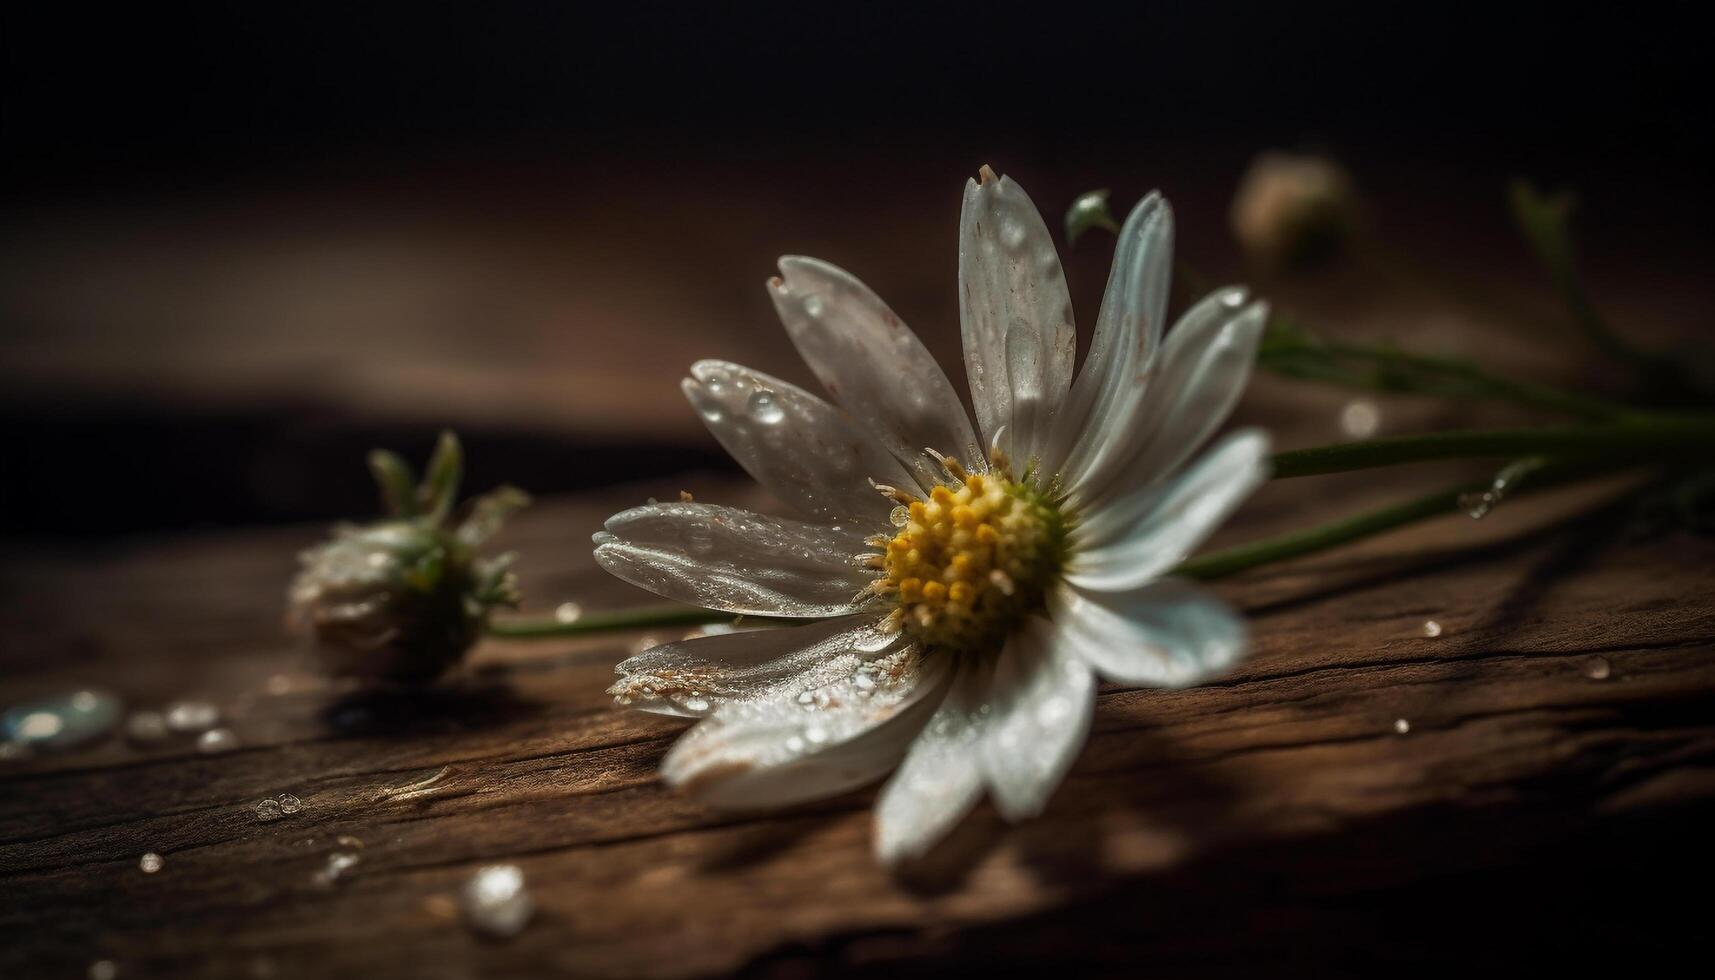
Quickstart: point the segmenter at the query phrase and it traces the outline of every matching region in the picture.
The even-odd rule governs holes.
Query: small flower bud
[[[480,558],[475,551],[517,509],[528,503],[528,496],[512,488],[502,488],[470,502],[457,513],[453,506],[463,465],[457,440],[445,433],[423,484],[413,487],[409,467],[395,454],[376,452],[370,460],[391,518],[371,525],[337,527],[333,538],[300,554],[302,568],[288,590],[290,625],[312,636],[324,668],[331,675],[400,682],[430,681],[456,662],[480,638],[489,613],[496,606],[515,607],[520,598],[510,566],[514,555]]]
[[[1357,207],[1355,193],[1347,173],[1332,161],[1322,157],[1269,152],[1258,156],[1240,182],[1231,209],[1232,229],[1241,246],[1255,260],[1281,268],[1304,268],[1332,258],[1342,250],[1356,227]]]

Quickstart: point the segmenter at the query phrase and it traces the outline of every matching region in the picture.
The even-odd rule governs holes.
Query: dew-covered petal
[[[1095,592],[1064,584],[1049,595],[1049,609],[1056,629],[1056,643],[1073,651],[1102,676],[1118,683],[1156,687],[1183,687],[1202,682],[1222,672],[1246,653],[1248,640],[1244,619],[1214,595],[1181,580],[1162,579],[1125,592]]]
[[[1244,304],[1244,290],[1230,287],[1210,295],[1185,314],[1167,337],[1155,378],[1136,410],[1127,417],[1093,419],[1093,427],[1107,428],[1120,436],[1070,485],[1078,500],[1095,511],[1107,497],[1128,494],[1174,473],[1229,416],[1248,383],[1268,311],[1265,303]]]
[[[1091,417],[1114,418],[1126,416],[1143,394],[1159,352],[1172,276],[1173,218],[1171,208],[1158,192],[1151,192],[1133,210],[1118,234],[1114,259],[1086,361],[1072,387],[1044,451],[1043,466],[1048,471],[1062,473],[1069,486],[1109,442],[1127,435],[1108,426],[1090,426]]]
[[[607,521],[605,531],[594,535],[596,558],[603,568],[625,581],[674,600],[735,613],[811,618],[843,615],[854,611],[853,598],[870,582],[870,574],[852,565],[851,557],[865,549],[861,534],[809,523],[765,516],[734,508],[684,502],[646,505],[616,514]]]
[[[1269,438],[1258,429],[1246,429],[1231,434],[1179,476],[1111,503],[1091,517],[1087,525],[1078,529],[1073,557],[1066,567],[1066,580],[1082,588],[1113,592],[1136,588],[1176,567],[1268,477]]]
[[[723,705],[682,737],[664,759],[661,769],[666,781],[715,806],[732,810],[783,806],[842,793],[873,781],[897,764],[909,744],[936,709],[951,675],[944,657],[924,658],[915,646],[907,646],[868,662],[849,675],[792,696],[763,701],[739,700]]]
[[[961,664],[944,700],[912,744],[894,776],[880,792],[875,811],[875,846],[878,859],[887,864],[921,856],[967,813],[981,795],[983,783],[982,737],[988,716],[985,709],[992,681],[993,667],[987,660]]]
[[[939,466],[925,457],[923,450],[928,447],[976,466],[984,457],[965,411],[948,378],[915,334],[865,285],[842,269],[813,258],[786,256],[779,261],[782,276],[770,281],[770,294],[793,343],[834,400],[864,426],[929,490],[944,478]]]
[[[797,697],[802,691],[830,684],[899,645],[902,635],[884,633],[875,615],[859,614],[785,628],[766,628],[700,637],[656,646],[619,663],[615,669],[620,678],[609,690],[620,704],[640,710],[685,717],[704,717],[723,704],[740,700],[766,700]]]
[[[1077,339],[1070,299],[1053,238],[1037,209],[1018,183],[984,169],[982,181],[967,181],[961,218],[959,258],[961,328],[967,371],[980,430],[986,445],[1004,428],[1001,447],[1021,463],[1038,454],[1071,384]]]
[[[1010,821],[1039,814],[1075,759],[1087,736],[1094,702],[1094,676],[1089,666],[1076,654],[1055,644],[1051,622],[1034,616],[1008,642],[1000,656],[991,690],[992,718],[982,740],[985,772],[997,809]]]
[[[681,383],[685,394],[720,443],[756,480],[786,503],[819,522],[882,527],[893,504],[872,489],[868,481],[907,487],[912,479],[891,454],[839,409],[797,386],[729,362],[705,359],[692,366],[692,377]]]

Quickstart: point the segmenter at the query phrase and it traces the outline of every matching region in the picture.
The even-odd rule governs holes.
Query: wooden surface
[[[1706,820],[1715,801],[1715,545],[1688,537],[1626,543],[1601,525],[1542,535],[1528,529],[1554,503],[1505,507],[1480,527],[1459,517],[1347,553],[1221,585],[1254,619],[1257,653],[1225,679],[1182,693],[1104,688],[1088,748],[1044,818],[1009,829],[985,806],[927,861],[890,876],[869,857],[869,792],[778,815],[732,818],[664,790],[653,768],[682,723],[612,710],[601,691],[630,640],[481,646],[468,675],[422,702],[344,698],[309,675],[279,629],[281,584],[310,529],[147,541],[84,555],[10,555],[4,567],[7,689],[20,693],[99,682],[143,707],[201,692],[223,705],[244,746],[226,755],[200,756],[186,743],[139,751],[121,743],[7,766],[0,820],[5,975],[73,976],[97,958],[123,963],[126,976],[309,976],[674,975],[813,967],[1156,962],[1234,970],[1246,963],[1373,966],[1393,958],[1444,960],[1497,933],[1514,943],[1491,954],[1528,960],[1532,943],[1655,949],[1674,920],[1651,918],[1666,899],[1643,883],[1707,870]],[[602,513],[668,484],[546,504],[517,526],[506,543],[527,547],[526,584],[536,597],[579,596],[591,609],[635,599],[593,569],[583,540]],[[520,863],[541,911],[513,941],[480,940],[451,918],[450,896],[479,865]],[[360,863],[331,888],[314,880],[342,836],[362,840]],[[298,815],[258,824],[255,802],[286,791],[305,801]],[[678,482],[707,499],[747,499],[744,488],[691,474]],[[1313,485],[1273,487],[1246,532]],[[1452,554],[1475,535],[1495,542],[1476,559]],[[147,850],[166,858],[157,875],[137,868]]]
[[[78,752],[0,763],[0,977],[83,977],[93,961],[112,960],[122,977],[798,976],[833,970],[894,974],[970,969],[1178,974],[1499,973],[1611,961],[1637,971],[1694,948],[1702,935],[1715,795],[1715,541],[1683,534],[1642,539],[1613,519],[1539,528],[1624,486],[1506,503],[1482,523],[1456,517],[1216,586],[1252,618],[1256,652],[1224,679],[1187,692],[1103,688],[1089,744],[1043,818],[1009,828],[984,804],[926,861],[889,874],[869,854],[871,790],[781,814],[732,817],[664,790],[654,768],[684,723],[614,710],[603,693],[614,662],[643,638],[481,645],[464,674],[419,700],[364,697],[317,680],[282,629],[282,597],[296,551],[323,533],[316,524],[9,545],[0,558],[0,677],[6,701],[94,684],[143,709],[198,695],[220,703],[243,747],[210,757],[183,740],[141,748],[117,738]],[[122,241],[108,265],[165,292],[75,275],[95,234],[26,248],[27,223],[8,225],[8,377],[14,400],[99,390],[223,409],[232,398],[290,406],[329,398],[357,416],[548,428],[566,440],[564,469],[587,468],[578,433],[710,447],[672,386],[690,358],[723,355],[803,378],[773,327],[760,286],[774,251],[825,253],[869,278],[945,358],[955,350],[951,246],[957,195],[923,193],[877,210],[885,174],[829,204],[819,175],[775,188],[790,207],[741,227],[682,188],[648,206],[689,210],[689,254],[662,258],[665,277],[640,273],[662,242],[622,221],[579,230],[576,247],[529,240],[518,291],[483,264],[446,279],[404,261],[399,282],[507,292],[527,314],[519,338],[416,316],[458,306],[396,289],[378,321],[317,238],[236,249],[222,225],[191,222],[187,293],[127,259]],[[1541,343],[1556,313],[1530,279],[1485,285],[1531,327],[1516,334],[1362,273],[1300,289],[1296,307],[1347,333],[1469,353],[1561,378],[1601,377],[1563,343]],[[730,473],[693,472],[640,484],[619,470],[600,489],[546,500],[507,530],[534,612],[574,598],[592,611],[645,601],[592,566],[588,535],[613,510],[689,488],[700,500],[768,506]],[[1271,484],[1219,538],[1231,543],[1442,485],[1444,467]],[[477,868],[496,861],[520,864],[540,910],[512,940],[481,939],[458,922],[452,896]],[[1265,380],[1240,410],[1288,446],[1332,441],[1342,394]],[[1634,276],[1635,289],[1601,296],[1666,332],[1708,292],[1706,279],[1667,293]],[[1494,420],[1485,408],[1383,400],[1385,433]],[[1107,261],[1101,249],[1069,263],[1086,325]],[[301,813],[258,823],[255,803],[284,792],[303,799]],[[331,886],[316,879],[334,851],[361,859]],[[1220,212],[1217,194],[1181,207],[1188,229]],[[230,293],[278,295],[302,284],[291,305],[235,302]],[[426,239],[394,223],[376,251]],[[389,362],[395,340],[442,338]],[[138,870],[145,851],[166,859],[156,875]],[[1499,249],[1461,252],[1477,268]],[[184,326],[196,343],[159,340]],[[312,320],[320,332],[277,341]],[[223,335],[228,313],[251,318]]]

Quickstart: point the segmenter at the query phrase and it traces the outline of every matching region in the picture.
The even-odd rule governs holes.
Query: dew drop
[[[764,424],[772,425],[781,422],[785,417],[785,413],[772,393],[764,390],[758,390],[751,395],[748,401],[748,411],[751,417]]]
[[[1421,628],[1423,636],[1430,638],[1442,636],[1443,628],[1439,622],[1435,620],[1425,620]]]
[[[574,623],[583,616],[583,609],[578,602],[568,601],[558,605],[555,610],[554,617],[557,622],[564,623]]]
[[[889,519],[891,524],[897,528],[902,528],[906,527],[910,519],[910,512],[907,507],[900,505],[893,508],[890,512]]]
[[[281,812],[286,815],[296,814],[302,810],[303,806],[302,801],[293,794],[280,794],[276,799]]]
[[[212,728],[199,735],[196,744],[199,751],[208,754],[215,754],[227,752],[236,749],[239,745],[238,737],[232,730],[225,728]]]
[[[1393,729],[1396,734],[1403,735],[1408,734],[1411,729],[1410,722],[1404,718],[1397,718],[1393,724]]]
[[[1459,508],[1474,520],[1479,520],[1485,517],[1493,508],[1496,502],[1496,497],[1491,491],[1462,493],[1457,500]]]
[[[1612,675],[1612,665],[1606,658],[1599,656],[1593,656],[1584,662],[1584,675],[1591,680],[1608,680]]]
[[[220,712],[217,706],[207,701],[181,700],[168,705],[165,715],[166,726],[172,731],[180,733],[201,733],[213,728],[220,721]]]
[[[357,854],[345,852],[336,852],[329,855],[324,866],[313,875],[312,879],[315,884],[325,887],[330,887],[339,880],[361,860]]]
[[[1368,439],[1375,435],[1379,428],[1381,419],[1379,407],[1372,401],[1365,399],[1358,399],[1347,402],[1341,410],[1339,418],[1340,429],[1345,436],[1355,439]]]
[[[526,887],[522,870],[517,865],[493,865],[481,868],[465,883],[460,893],[460,907],[467,925],[473,930],[486,935],[504,938],[516,935],[524,929],[534,912],[534,904]]]
[[[254,813],[258,822],[272,822],[283,818],[283,812],[280,804],[276,799],[266,798],[257,803],[254,808]]]
[[[139,863],[140,870],[146,874],[154,874],[160,871],[164,865],[164,859],[158,853],[148,852],[141,856]]]

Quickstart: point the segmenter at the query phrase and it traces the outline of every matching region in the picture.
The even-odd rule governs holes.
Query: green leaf
[[[471,547],[476,547],[492,536],[517,511],[529,505],[531,499],[527,493],[515,487],[503,486],[472,500],[470,507],[470,512],[456,530],[455,534],[460,541]]]
[[[1067,210],[1064,220],[1065,231],[1068,245],[1074,245],[1083,234],[1092,228],[1101,228],[1117,235],[1121,227],[1109,210],[1108,199],[1110,193],[1109,189],[1099,189],[1080,195]]]
[[[399,455],[390,451],[377,449],[368,455],[368,464],[380,491],[384,512],[389,516],[406,519],[415,517],[417,513],[415,477],[410,465]]]
[[[442,433],[428,467],[427,474],[418,492],[421,509],[436,526],[440,525],[453,510],[462,478],[464,461],[461,446],[455,434],[449,430]]]

